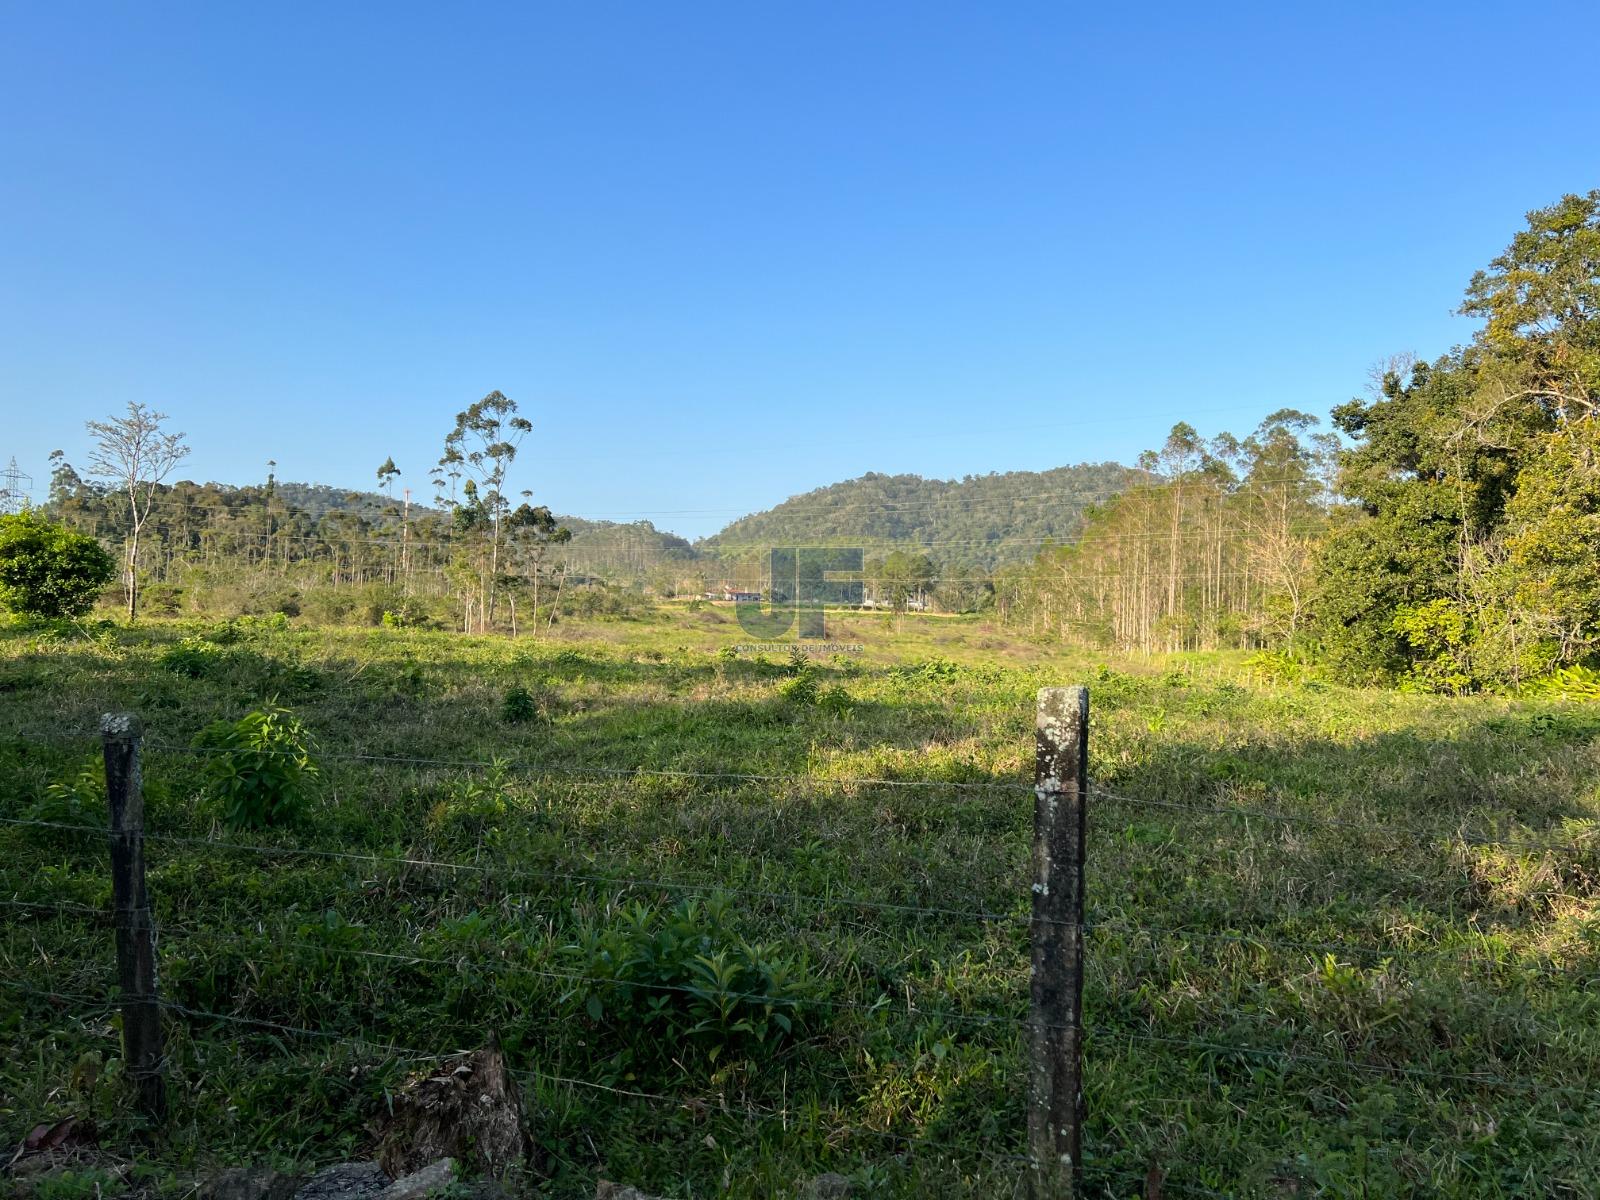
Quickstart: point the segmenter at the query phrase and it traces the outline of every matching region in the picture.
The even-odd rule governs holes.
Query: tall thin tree
[[[128,497],[130,529],[125,548],[125,584],[128,620],[136,618],[138,598],[138,568],[140,539],[160,484],[190,451],[182,433],[168,433],[161,427],[167,416],[141,404],[129,402],[126,416],[86,422],[86,427],[97,443],[90,459],[90,470]]]

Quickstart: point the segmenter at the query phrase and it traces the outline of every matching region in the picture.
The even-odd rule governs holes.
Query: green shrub
[[[1600,672],[1580,665],[1557,669],[1550,674],[1527,685],[1524,690],[1532,694],[1557,697],[1562,699],[1582,701],[1600,701]]]
[[[569,588],[555,608],[563,617],[635,619],[648,607],[641,596],[617,586],[602,584],[594,584]]]
[[[892,676],[901,682],[912,683],[945,683],[952,682],[960,677],[962,669],[959,665],[947,659],[935,657],[918,663],[908,664],[893,669]]]
[[[77,826],[100,829],[105,827],[106,813],[103,767],[97,755],[84,764],[70,782],[53,781],[46,786],[41,796],[22,810],[22,816],[26,819],[58,825]]]
[[[1289,651],[1281,649],[1263,649],[1245,659],[1244,666],[1252,678],[1266,683],[1295,683],[1304,679],[1306,672],[1304,663]]]
[[[88,612],[116,572],[116,563],[97,540],[27,511],[0,517],[0,605],[22,615],[51,618],[80,616]]]
[[[227,671],[232,656],[211,642],[195,637],[186,637],[168,648],[158,661],[163,668],[176,674],[195,679],[205,678]]]
[[[262,614],[247,614],[230,623],[235,629],[246,633],[259,631],[284,632],[290,628],[289,617],[298,614],[298,609],[293,611],[277,610]]]
[[[319,773],[311,752],[311,737],[301,721],[288,709],[271,703],[233,722],[219,721],[208,726],[196,737],[196,747],[212,752],[207,758],[205,769],[211,795],[223,804],[226,822],[237,828],[260,828],[289,824],[300,814],[308,797],[309,787]]]
[[[428,613],[426,605],[419,598],[402,596],[394,600],[387,606],[382,609],[379,620],[383,628],[396,629],[424,628],[428,622]]]
[[[302,615],[312,624],[321,626],[344,624],[350,622],[357,609],[357,599],[348,588],[317,588],[304,593],[302,604]]]
[[[182,610],[184,602],[184,589],[180,586],[168,583],[159,583],[146,586],[140,595],[140,605],[143,612],[169,617],[178,615]]]
[[[727,928],[727,897],[716,894],[706,899],[687,898],[666,911],[641,902],[631,905],[607,928],[583,927],[578,942],[565,948],[586,982],[576,997],[592,1022],[634,1039],[639,1050],[673,1056],[685,1042],[701,1048],[712,1062],[727,1051],[767,1049],[794,1033],[808,989],[801,963],[778,956],[774,948],[746,943]]]
[[[822,691],[817,698],[816,704],[820,709],[836,716],[845,716],[850,714],[854,707],[853,699],[845,688],[839,685],[833,685]]]
[[[1390,629],[1402,638],[1413,654],[1410,672],[1400,683],[1401,691],[1459,694],[1472,690],[1475,682],[1469,658],[1475,634],[1466,613],[1457,602],[1449,599],[1437,599],[1421,605],[1403,605],[1395,610]]]
[[[506,693],[501,710],[502,719],[509,724],[519,724],[548,721],[550,717],[548,699],[542,692],[537,693],[521,685],[512,688]]]
[[[780,687],[780,693],[785,700],[795,705],[808,706],[815,705],[818,701],[820,692],[816,677],[807,670],[786,680]]]

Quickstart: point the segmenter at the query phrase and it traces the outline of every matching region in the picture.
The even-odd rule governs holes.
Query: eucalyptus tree
[[[168,417],[141,404],[129,402],[126,416],[86,422],[86,427],[97,443],[89,461],[90,471],[127,497],[128,505],[129,531],[125,547],[124,565],[127,614],[131,622],[137,614],[140,539],[162,480],[191,452],[182,433],[169,433],[161,425]]]
[[[394,480],[402,473],[389,455],[377,470],[376,475],[379,486],[389,501],[385,514],[391,521],[398,513],[393,502],[393,494]],[[409,507],[409,489],[406,489],[406,513],[401,517],[402,531],[399,572],[407,578],[407,587],[409,591],[409,574],[406,561],[406,545],[408,541]]]
[[[497,578],[504,546],[506,520],[511,508],[506,496],[507,479],[521,442],[532,429],[531,422],[517,414],[516,402],[495,390],[457,415],[454,427],[444,440],[444,450],[435,473],[436,484],[446,477],[453,479],[450,503],[457,520],[457,528],[470,548],[477,585],[477,615],[479,631],[490,629],[494,620]],[[453,481],[463,476],[464,503],[456,502]]]
[[[539,595],[547,554],[551,547],[569,543],[572,537],[572,530],[560,525],[547,507],[530,505],[526,500],[506,517],[508,570],[505,577],[511,602],[513,635],[517,629],[516,608],[516,591],[525,586],[531,591],[533,627],[537,632]]]

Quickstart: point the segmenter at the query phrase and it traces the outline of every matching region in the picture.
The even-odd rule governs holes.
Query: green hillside
[[[741,518],[697,546],[731,558],[760,553],[775,544],[860,544],[868,550],[918,546],[938,562],[979,571],[1032,558],[1045,541],[1070,537],[1080,529],[1085,511],[1147,476],[1142,472],[1110,462],[1062,467],[1040,472],[970,475],[958,480],[926,479],[915,474],[893,475],[871,473],[793,497],[769,510]]]

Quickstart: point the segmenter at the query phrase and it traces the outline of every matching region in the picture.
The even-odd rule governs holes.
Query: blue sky
[[[1242,432],[1275,407],[1325,410],[1361,390],[1369,364],[1395,350],[1435,355],[1472,332],[1453,310],[1468,276],[1505,245],[1527,209],[1600,184],[1600,93],[1565,68],[1531,79],[1554,37],[1570,52],[1600,35],[1593,4],[1255,6],[752,4],[264,5],[0,3],[0,460],[13,453],[42,488],[50,449],[85,458],[84,421],[138,400],[168,411],[195,447],[184,476],[254,482],[276,458],[280,477],[365,487],[388,454],[420,492],[456,410],[498,387],[536,424],[515,480],[561,512],[633,518],[700,535],[794,493],[870,470],[949,476],[1133,456],[1179,419]]]

